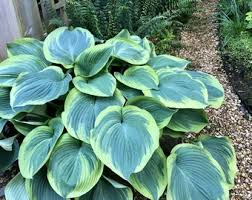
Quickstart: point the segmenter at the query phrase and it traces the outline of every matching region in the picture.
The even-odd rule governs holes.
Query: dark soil
[[[234,59],[226,53],[222,53],[223,66],[234,89],[240,98],[242,102],[249,112],[252,114],[252,69],[247,67],[243,62],[238,60]]]

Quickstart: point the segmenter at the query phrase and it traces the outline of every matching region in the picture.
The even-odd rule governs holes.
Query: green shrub
[[[66,0],[66,8],[67,14],[70,19],[70,25],[77,27],[81,27],[86,28],[92,31],[97,38],[107,39],[116,35],[122,29],[128,29],[132,33],[142,36],[152,35],[157,33],[168,27],[172,16],[180,17],[183,19],[188,17],[194,10],[196,0],[131,0],[70,0]]]
[[[130,185],[145,197],[158,200],[167,187],[167,199],[227,199],[229,191],[233,186],[236,169],[236,161],[234,149],[229,139],[225,137],[201,136],[190,143],[177,144],[178,138],[183,138],[190,132],[199,133],[208,123],[205,107],[219,108],[224,100],[224,91],[217,79],[206,73],[186,70],[188,61],[168,55],[156,55],[153,44],[124,30],[114,37],[101,44],[95,44],[95,38],[88,30],[80,28],[72,29],[62,27],[50,33],[43,43],[34,39],[22,39],[8,45],[9,58],[0,64],[0,123],[1,131],[7,122],[12,123],[19,134],[12,139],[3,134],[4,139],[0,141],[1,171],[3,171],[18,157],[20,173],[10,181],[5,190],[6,200],[33,199],[63,199],[70,198],[94,200],[133,200],[133,193]],[[18,143],[16,137],[21,141],[20,133],[24,137],[18,154]],[[173,151],[166,150],[171,147]]]

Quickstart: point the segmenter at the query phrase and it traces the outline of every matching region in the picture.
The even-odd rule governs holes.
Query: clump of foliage
[[[246,20],[248,24],[247,25],[247,29],[251,30],[252,28],[252,10],[250,13],[249,11],[246,15]]]
[[[167,187],[167,199],[191,199],[212,200],[227,199],[229,191],[233,186],[236,171],[236,161],[234,149],[228,138],[203,135],[188,143],[177,144],[182,139],[190,132],[198,133],[209,123],[204,109],[208,107],[219,108],[224,100],[223,88],[216,78],[206,73],[186,70],[189,61],[168,55],[156,55],[154,45],[145,38],[143,39],[124,30],[115,37],[96,45],[95,38],[88,30],[80,28],[73,29],[66,27],[62,27],[50,33],[44,42],[29,38],[19,40],[8,45],[9,58],[0,64],[0,102],[1,132],[6,125],[14,125],[17,135],[10,137],[4,131],[0,143],[0,170],[4,171],[12,162],[18,159],[20,173],[10,181],[5,190],[6,200],[33,199],[41,200],[48,199],[65,199],[69,198],[95,200],[133,200],[132,187],[147,198],[158,200]]]
[[[70,19],[70,25],[77,27],[81,27],[89,29],[97,38],[107,39],[116,35],[122,29],[128,29],[132,33],[142,36],[152,35],[162,30],[167,27],[174,16],[184,19],[194,11],[196,0],[143,0],[80,0],[66,0],[66,9],[68,16]]]

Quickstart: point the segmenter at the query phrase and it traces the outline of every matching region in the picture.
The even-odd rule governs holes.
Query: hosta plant
[[[4,171],[17,159],[20,173],[8,183],[5,192],[6,200],[53,200],[64,199],[87,200],[132,200],[137,192],[150,199],[157,200],[164,194],[168,200],[223,200],[229,198],[229,190],[233,187],[236,170],[236,161],[234,149],[228,138],[202,135],[191,140],[185,137],[190,133],[198,133],[209,123],[204,109],[208,107],[219,108],[224,100],[224,91],[218,80],[211,75],[202,72],[185,70],[189,61],[168,55],[156,55],[154,47],[146,38],[142,39],[123,30],[117,36],[102,43],[97,43],[90,31],[80,28],[61,27],[50,33],[44,42],[29,38],[20,39],[8,45],[8,58],[0,64],[0,124],[1,132],[0,149],[1,159],[0,170]]]

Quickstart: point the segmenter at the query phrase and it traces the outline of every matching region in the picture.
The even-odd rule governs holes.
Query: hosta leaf
[[[76,58],[86,49],[90,47],[94,46],[95,41],[93,36],[88,30],[81,28],[76,28],[72,30],[71,30],[67,27],[60,27],[52,32],[48,35],[44,42],[43,50],[46,58],[50,62],[64,65],[67,68],[71,68],[75,62]]]
[[[116,79],[109,73],[101,73],[103,74],[98,74],[97,76],[87,79],[89,78],[84,78],[79,76],[74,78],[73,81],[74,84],[77,89],[83,93],[95,96],[106,97],[114,96],[112,95],[114,94],[116,87]]]
[[[71,74],[64,75],[63,70],[58,67],[52,66],[47,68],[42,71],[36,73],[22,74],[19,76],[12,88],[11,93],[11,97],[10,101],[12,108],[28,105],[42,105],[48,102],[58,98],[59,96],[63,95],[68,92],[69,87],[69,83],[71,80]]]
[[[155,98],[159,100],[166,106],[172,108],[193,108],[197,109],[204,108],[208,105],[207,101],[208,97],[207,90],[203,83],[197,80],[193,80],[191,76],[185,73],[165,71],[161,71],[163,72],[159,74],[160,85],[159,83],[158,89],[146,90],[143,91],[146,96],[150,96]]]
[[[25,188],[25,180],[19,172],[9,183],[8,183],[5,189],[5,196],[6,200],[29,200],[29,198],[27,192]]]
[[[16,115],[21,112],[28,112],[32,111],[33,107],[34,106],[24,106],[13,109],[11,108],[10,101],[10,88],[1,88],[0,86],[0,117],[6,119],[10,119],[14,117]]]
[[[114,106],[110,106],[99,114],[95,122],[95,127],[92,132],[91,137],[91,144],[95,153],[101,161],[116,173],[126,179],[128,179],[132,173],[137,173],[143,169],[152,155],[159,145],[159,130],[153,117],[146,111],[135,106],[128,106],[124,107]]]
[[[117,80],[122,83],[132,88],[138,89],[139,90],[158,89],[158,87],[159,81],[158,76],[152,68],[148,66],[133,66],[135,67],[131,67],[124,72],[124,74],[118,73],[120,72],[115,72],[114,74]]]
[[[79,198],[74,199],[76,200],[133,200],[133,194],[130,188],[105,177],[102,177],[99,181],[97,185],[91,191],[84,195]]]
[[[227,186],[225,182],[225,177],[223,172],[219,165],[212,157],[208,152],[203,150],[202,148],[195,145],[189,144],[180,144],[175,147],[168,158],[167,163],[168,175],[168,179],[167,200],[192,200],[196,199],[205,200],[224,200],[228,199],[228,191]]]
[[[203,111],[205,110],[197,109],[180,109],[178,112],[173,115],[171,120],[167,127],[175,131],[182,132],[192,132],[199,133],[208,123],[208,119],[207,114]]]
[[[130,39],[131,37],[129,31],[126,29],[124,29],[120,31],[114,38],[121,38]]]
[[[93,47],[89,48],[82,53],[81,53],[77,59],[76,64],[74,70],[75,73],[78,77],[78,75],[86,77],[91,77],[95,75],[99,72],[105,67],[109,60],[112,54],[113,47],[109,45],[104,44],[100,44]]]
[[[19,144],[18,144],[17,140],[14,140],[14,142],[12,146],[12,151],[6,151],[2,148],[0,146],[0,173],[4,172],[9,166],[10,168],[11,164],[17,160],[19,148]]]
[[[49,158],[51,153],[59,138],[63,131],[64,127],[62,123],[60,118],[55,118],[50,121],[49,126],[41,126],[36,128],[29,133],[25,138],[22,143],[20,147],[19,156],[19,165],[20,171],[23,177],[30,179],[32,179],[35,174],[40,170],[47,161]]]
[[[38,58],[31,55],[18,55],[20,56],[15,56],[7,59],[1,63],[0,64],[0,86],[3,87],[10,87],[14,84],[16,79],[17,79],[18,75],[24,72],[38,72],[46,68],[48,66],[42,62]]]
[[[150,52],[142,47],[133,40],[132,39],[122,38],[113,38],[109,40],[106,43],[110,45],[113,45],[113,51],[112,55],[117,58],[131,64],[136,65],[142,65],[147,63],[150,57]]]
[[[193,78],[194,79],[201,81],[206,87],[208,92],[208,102],[210,106],[217,109],[218,108],[221,106],[224,100],[224,91],[223,87],[215,77],[209,74],[208,74],[201,72],[191,71],[187,71]]]
[[[134,97],[141,96],[143,95],[142,91],[131,88],[125,85],[118,82],[117,84],[117,88],[121,91],[122,95],[127,99],[133,98]]]
[[[90,145],[82,142],[73,138],[68,134],[64,134],[60,139],[55,148],[50,158],[48,169],[48,178],[49,182],[52,187],[57,193],[63,197],[67,198],[71,198],[78,197],[86,193],[93,188],[100,178],[102,174],[103,170],[103,165],[97,158],[92,149]]]
[[[230,186],[230,190],[234,185],[234,179],[237,172],[237,165],[235,151],[231,141],[226,137],[203,136],[201,136],[198,141],[198,145],[202,147],[209,152],[212,156],[219,164],[224,172],[227,182]]]
[[[33,178],[34,179],[26,179],[25,184],[28,195],[30,199],[31,200],[63,200],[66,199],[62,197],[57,194],[51,187],[47,179],[47,172],[46,168],[42,168]]]
[[[106,98],[100,97],[96,97],[84,94],[80,92],[76,89],[73,89],[68,95],[65,102],[65,108],[62,114],[62,119],[64,124],[70,135],[76,138],[89,143],[90,137],[90,133],[91,129],[93,129],[96,117],[103,110],[109,106],[113,105],[124,106],[125,100],[122,95],[118,90],[115,92],[114,96]]]
[[[1,119],[0,117],[0,135],[2,131],[3,131],[4,127],[8,120],[4,119]]]
[[[153,200],[158,200],[165,190],[168,182],[167,177],[166,157],[163,152],[161,148],[158,148],[154,153],[149,161],[145,167],[141,172],[134,174],[132,174],[130,178],[130,182],[136,190],[146,197]]]
[[[8,55],[9,57],[13,56],[22,55],[32,55],[37,57],[41,60],[47,64],[49,64],[49,62],[45,59],[43,51],[43,42],[33,38],[20,38],[22,39],[18,39],[13,42],[7,44],[7,49]]]
[[[148,65],[152,67],[156,70],[168,68],[166,69],[185,69],[190,62],[186,60],[176,57],[169,55],[161,55],[154,57],[149,60]]]
[[[16,136],[11,136],[13,137],[5,138],[0,140],[0,147],[4,149],[6,151],[11,151],[13,150],[12,146],[13,148],[13,144],[16,138]]]
[[[140,97],[136,97],[131,99],[127,102],[127,105],[133,105],[138,107],[147,111],[152,115],[156,122],[159,128],[161,129],[167,126],[173,115],[173,114],[177,112],[177,110],[170,109],[164,106],[162,103],[155,99],[151,97],[147,97],[141,96]]]

